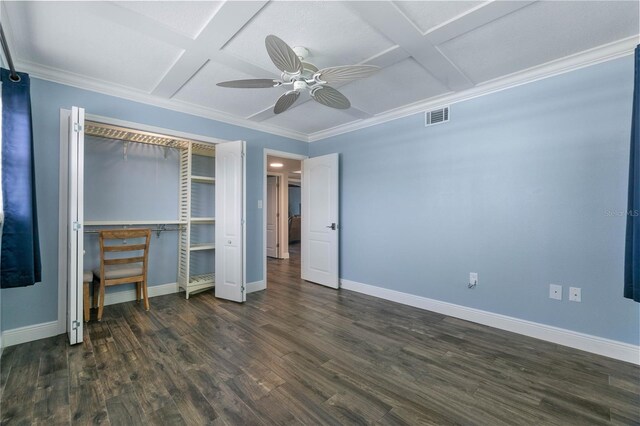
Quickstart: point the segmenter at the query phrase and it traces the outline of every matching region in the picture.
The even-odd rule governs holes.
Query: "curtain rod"
[[[16,81],[20,81],[20,78],[16,72],[7,41],[3,29],[1,22],[0,25],[0,43],[9,67],[10,69],[10,76],[11,80]]]

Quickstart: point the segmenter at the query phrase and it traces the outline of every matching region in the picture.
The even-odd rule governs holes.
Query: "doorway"
[[[295,276],[300,277],[301,237],[301,179],[302,161],[306,156],[268,150],[265,150],[264,201],[264,237],[265,241],[264,258],[264,268],[265,286],[268,279],[269,266],[276,266],[281,270],[283,266]]]

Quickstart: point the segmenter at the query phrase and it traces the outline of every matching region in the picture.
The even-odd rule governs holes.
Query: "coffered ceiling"
[[[626,53],[638,42],[639,12],[638,1],[520,1],[428,1],[364,2],[328,1],[124,2],[3,2],[3,22],[18,69],[39,77],[83,87],[304,140],[313,140],[332,133],[373,123],[466,93],[479,93],[505,79],[517,84],[519,78],[538,78],[550,67],[562,71],[568,56],[575,66]],[[272,111],[276,99],[287,89],[226,89],[215,86],[217,82],[234,79],[280,77],[265,50],[264,37],[273,33],[292,46],[304,46],[311,52],[308,60],[320,68],[348,64],[373,64],[383,68],[372,77],[337,87],[352,101],[349,110],[330,109],[303,95],[291,109],[277,116]]]

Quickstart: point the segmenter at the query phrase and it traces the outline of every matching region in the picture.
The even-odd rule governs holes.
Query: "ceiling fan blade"
[[[358,79],[369,77],[380,69],[380,67],[369,65],[348,65],[346,66],[341,66],[325,68],[319,71],[319,79],[327,83],[332,84],[346,82]]]
[[[331,87],[327,86],[322,86],[310,92],[313,99],[322,104],[333,108],[342,109],[348,109],[351,105],[349,100],[341,93],[335,89]]]
[[[288,91],[279,98],[276,103],[274,109],[274,114],[279,114],[285,111],[294,104],[299,97],[300,93],[296,91]]]
[[[265,45],[268,53],[275,66],[282,71],[291,74],[296,74],[302,70],[302,65],[300,60],[291,47],[290,47],[281,39],[273,35],[268,35],[265,40]]]
[[[267,88],[276,87],[281,84],[279,81],[271,79],[247,79],[245,80],[238,80],[228,81],[217,83],[217,86],[231,88]]]

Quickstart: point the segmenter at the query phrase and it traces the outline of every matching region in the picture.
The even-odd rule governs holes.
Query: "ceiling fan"
[[[236,80],[217,83],[219,87],[238,88],[269,88],[281,86],[292,86],[292,89],[281,95],[274,106],[274,113],[279,114],[285,111],[293,105],[303,90],[309,90],[311,97],[316,101],[329,107],[340,109],[348,109],[351,105],[349,100],[341,93],[327,84],[341,83],[368,77],[377,71],[380,67],[369,65],[353,65],[330,67],[319,70],[313,64],[303,61],[308,54],[308,50],[303,47],[296,47],[292,48],[279,38],[273,35],[268,35],[265,40],[266,49],[274,65],[282,72],[280,80],[272,79],[258,79]]]

